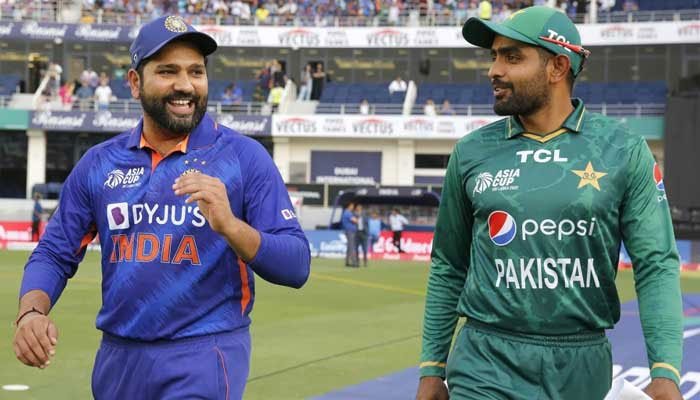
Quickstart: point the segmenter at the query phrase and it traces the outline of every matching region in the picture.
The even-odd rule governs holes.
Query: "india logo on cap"
[[[187,31],[187,26],[182,17],[178,16],[168,16],[164,22],[165,28],[172,32],[181,33]]]

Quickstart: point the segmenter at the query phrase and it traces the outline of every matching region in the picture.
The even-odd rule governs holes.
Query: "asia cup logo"
[[[658,163],[655,163],[653,169],[653,175],[656,186],[656,188],[660,191],[665,191],[665,188],[661,171],[658,165]]]
[[[118,169],[115,169],[108,173],[108,175],[107,179],[104,184],[104,185],[113,189],[121,183],[123,182],[125,176],[124,172]]]
[[[488,219],[489,235],[493,243],[498,246],[504,246],[510,243],[515,238],[517,229],[516,223],[513,217],[505,211],[494,211],[489,215]]]
[[[492,184],[493,180],[493,176],[488,172],[484,172],[477,175],[476,182],[474,188],[473,193],[481,193],[488,188]]]

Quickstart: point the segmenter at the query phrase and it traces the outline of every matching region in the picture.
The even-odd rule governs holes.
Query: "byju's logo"
[[[115,203],[107,205],[107,214],[109,226],[110,230],[123,229],[129,228],[129,224],[128,205],[125,201],[121,203]]]

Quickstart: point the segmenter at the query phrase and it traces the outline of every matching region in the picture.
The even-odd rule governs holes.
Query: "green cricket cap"
[[[462,34],[466,41],[479,47],[490,49],[496,35],[504,36],[519,41],[544,48],[555,54],[562,54],[568,56],[571,62],[571,69],[575,77],[579,74],[585,60],[591,52],[581,47],[581,39],[577,28],[567,15],[554,8],[542,6],[532,6],[515,12],[499,24],[474,17],[468,19],[462,28]]]

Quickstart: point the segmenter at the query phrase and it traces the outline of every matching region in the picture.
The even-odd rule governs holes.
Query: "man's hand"
[[[37,367],[42,369],[46,367],[50,364],[50,358],[55,355],[55,348],[57,344],[58,332],[56,327],[49,317],[38,313],[29,313],[20,320],[16,328],[13,344],[15,353],[18,359],[26,365]]]
[[[216,178],[200,173],[189,173],[176,179],[173,188],[175,195],[190,195],[184,203],[188,204],[196,201],[200,210],[212,229],[219,234],[223,234],[225,229],[230,226],[235,217],[232,212],[227,194],[226,188],[222,181]]]
[[[441,377],[431,376],[427,376],[420,379],[419,385],[416,397],[416,400],[448,400],[449,396],[448,391]]]
[[[643,391],[654,400],[682,400],[682,396],[676,383],[669,379],[663,378],[654,378],[648,386]]]

